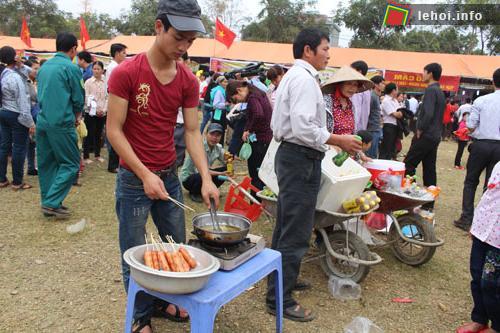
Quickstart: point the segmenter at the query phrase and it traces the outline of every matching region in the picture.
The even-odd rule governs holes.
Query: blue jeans
[[[202,108],[203,116],[202,121],[200,127],[200,132],[203,133],[205,128],[206,124],[210,121],[213,110],[214,109],[210,106],[204,103]]]
[[[500,331],[500,249],[494,247],[481,241],[475,237],[473,237],[470,259],[470,272],[472,277],[471,286],[471,291],[474,304],[471,316],[472,321],[486,325],[491,319],[491,328],[498,332]]]
[[[8,181],[6,175],[7,171],[8,155],[12,150],[12,165],[13,185],[21,185],[23,181],[24,163],[26,156],[26,149],[29,132],[28,128],[19,123],[18,119],[19,113],[4,110],[0,110],[0,124],[2,135],[0,145],[0,182]]]
[[[369,131],[372,135],[373,139],[371,143],[371,147],[370,148],[366,153],[367,156],[373,159],[377,159],[378,157],[378,149],[382,135],[382,129],[381,129],[377,131]]]
[[[123,254],[128,249],[145,243],[144,235],[147,233],[145,227],[150,211],[154,223],[160,236],[166,242],[165,235],[171,235],[176,242],[185,242],[186,235],[185,230],[184,211],[170,201],[154,200],[149,199],[145,194],[142,182],[135,174],[121,167],[117,175],[116,190],[116,211],[119,222],[119,241],[122,259],[122,272],[123,280],[126,291],[128,291],[128,287],[130,274],[130,268],[123,259]],[[151,316],[154,297],[141,292],[137,296],[134,314],[135,319]],[[176,174],[173,173],[163,178],[165,187],[170,196],[178,201],[183,202],[182,190]]]

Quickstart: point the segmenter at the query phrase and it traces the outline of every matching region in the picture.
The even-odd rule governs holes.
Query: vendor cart
[[[388,215],[393,222],[387,232],[385,239],[381,239],[375,234],[371,235],[377,239],[378,246],[390,246],[396,257],[401,261],[409,265],[416,266],[423,264],[430,260],[434,254],[436,247],[443,245],[443,241],[435,238],[433,225],[425,220],[418,214],[413,213],[413,208],[432,201],[419,199],[396,193],[377,191],[377,195],[382,199],[380,205],[367,212],[349,214],[327,211],[317,211],[315,217],[316,243],[319,251],[317,255],[307,258],[304,262],[319,259],[321,267],[328,276],[333,275],[343,278],[348,278],[358,283],[362,281],[367,275],[371,266],[379,263],[383,260],[378,254],[371,252],[368,246],[358,234],[363,217],[373,212],[378,212]],[[262,204],[268,212],[276,213],[277,198],[263,196],[260,191],[257,195],[262,199]],[[393,212],[405,211],[396,218]],[[411,231],[403,233],[402,229]],[[350,228],[353,223],[355,228]]]

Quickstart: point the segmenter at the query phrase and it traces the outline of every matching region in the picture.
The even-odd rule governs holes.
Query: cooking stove
[[[248,234],[246,238],[241,242],[234,245],[223,247],[219,247],[207,244],[202,242],[198,239],[191,239],[188,241],[188,245],[201,249],[206,251],[218,259],[221,265],[220,269],[227,271],[233,270],[259,253],[265,248],[265,239],[259,236]]]

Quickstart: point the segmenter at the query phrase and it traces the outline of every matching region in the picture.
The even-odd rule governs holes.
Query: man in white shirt
[[[119,64],[125,60],[127,55],[126,51],[127,47],[123,44],[119,43],[113,43],[110,48],[110,54],[113,59],[108,65],[106,71],[105,82],[106,80],[106,85],[113,71]],[[109,157],[108,166],[108,172],[115,173],[117,172],[119,164],[119,157],[116,153],[107,139],[106,138],[106,143],[108,150]]]
[[[388,83],[385,88],[385,97],[382,102],[381,107],[383,122],[383,137],[380,149],[379,158],[390,160],[394,158],[396,153],[396,143],[398,131],[397,120],[403,117],[402,112],[398,111],[401,107],[400,103],[396,99],[398,92],[397,86],[393,83]]]
[[[127,56],[127,52],[126,51],[127,47],[123,44],[119,43],[115,43],[111,45],[110,50],[110,55],[112,58],[111,62],[108,65],[106,69],[106,81],[110,78],[113,71],[119,64],[125,60]]]
[[[283,295],[284,317],[296,321],[309,321],[314,319],[312,312],[299,305],[292,297],[292,290],[299,288],[304,289],[308,287],[305,283],[297,283],[302,258],[308,249],[313,227],[316,202],[321,180],[321,162],[329,145],[336,145],[350,153],[360,152],[362,144],[352,135],[335,135],[328,132],[326,125],[326,113],[319,82],[318,71],[326,67],[329,57],[329,36],[317,29],[303,29],[293,43],[294,65],[283,78],[278,88],[271,123],[274,138],[282,142],[275,156],[275,168],[279,187],[277,219],[272,241],[272,248],[282,253],[283,270]],[[269,280],[266,300],[268,313],[275,314],[275,279],[272,275]]]
[[[409,103],[409,109],[413,114],[417,114],[416,113],[418,109],[418,101],[413,94],[408,101]]]
[[[485,186],[482,190],[486,190],[486,186],[493,169],[500,159],[500,67],[493,74],[493,81],[495,88],[494,92],[480,97],[476,99],[470,109],[470,114],[467,118],[467,127],[471,132],[471,136],[473,141],[469,148],[470,155],[467,162],[462,201],[462,212],[460,218],[454,221],[455,226],[465,231],[469,231],[474,215],[474,202],[477,187],[480,181],[481,174],[485,171]]]

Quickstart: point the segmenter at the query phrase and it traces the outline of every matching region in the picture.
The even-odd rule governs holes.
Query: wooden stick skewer
[[[169,200],[173,202],[175,204],[182,209],[186,211],[186,210],[190,210],[190,211],[194,212],[196,211],[192,208],[188,206],[183,203],[176,200],[169,196],[168,199]]]

